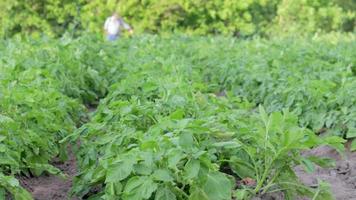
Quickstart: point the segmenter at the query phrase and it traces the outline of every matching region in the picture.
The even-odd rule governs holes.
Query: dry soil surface
[[[75,157],[71,151],[69,152],[70,157],[67,161],[63,162],[56,160],[51,164],[58,168],[68,177],[65,179],[55,175],[42,175],[38,177],[19,177],[21,185],[29,191],[33,196],[35,200],[66,200],[70,199],[74,200],[78,198],[69,198],[69,192],[71,188],[72,184],[72,179],[75,175],[77,170],[76,165]]]
[[[323,147],[319,147],[309,151],[305,152],[305,155],[313,155],[332,158],[336,160],[336,166],[332,168],[326,169],[321,168],[317,166],[314,173],[310,174],[304,171],[301,167],[297,167],[295,170],[298,176],[303,183],[310,186],[314,186],[318,184],[318,179],[326,181],[330,184],[332,192],[336,200],[356,200],[356,152],[351,152],[347,150],[344,157],[339,154],[333,149],[324,145]],[[346,145],[348,150],[348,146],[350,145]]]

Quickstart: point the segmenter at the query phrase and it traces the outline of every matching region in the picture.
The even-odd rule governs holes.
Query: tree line
[[[57,37],[67,32],[79,35],[84,32],[92,32],[97,33],[101,32],[105,18],[115,11],[120,13],[134,28],[136,32],[161,33],[182,32],[188,34],[204,35],[209,34],[219,34],[235,36],[268,35],[279,34],[298,34],[321,33],[337,31],[342,32],[355,32],[356,5],[355,1],[347,0],[168,0],[50,0],[1,0],[0,5],[0,24],[1,28],[0,37],[11,37],[18,34],[35,35],[46,35]]]

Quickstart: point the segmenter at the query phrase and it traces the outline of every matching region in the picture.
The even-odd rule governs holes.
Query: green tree
[[[52,36],[59,36],[68,31],[75,31],[79,33],[85,31],[101,33],[105,18],[115,11],[120,13],[134,28],[138,32],[161,33],[182,32],[190,34],[209,34],[242,35],[287,33],[299,34],[321,32],[344,31],[353,31],[355,26],[356,11],[356,2],[347,0],[223,0],[118,0],[2,0],[0,4],[0,24],[2,28],[0,36],[9,37],[18,34],[28,34],[33,35],[44,34]]]
[[[35,35],[41,34],[43,33],[50,36],[58,36],[62,34],[67,30],[80,23],[76,20],[78,14],[78,10],[84,1],[80,0],[73,1],[69,0],[2,0],[0,3],[0,23],[2,30],[1,35],[6,36],[11,36],[20,33]]]
[[[344,30],[344,24],[355,19],[355,12],[351,11],[346,11],[339,5],[335,1],[329,0],[282,0],[280,4],[278,5],[277,16],[272,27],[269,31],[271,32],[284,33],[304,33],[327,32],[335,31],[340,30]],[[353,30],[347,27],[346,31],[351,31]]]

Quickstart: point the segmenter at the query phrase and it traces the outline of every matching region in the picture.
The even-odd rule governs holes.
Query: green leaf
[[[326,182],[322,181],[319,181],[319,187],[317,188],[317,192],[314,194],[313,199],[314,200],[335,200],[335,198],[334,198],[332,193],[331,192],[330,188],[330,184]]]
[[[323,138],[323,143],[324,141],[326,145],[327,144],[334,148],[340,153],[344,153],[345,150],[344,145],[343,143],[347,141],[341,138],[342,137],[335,136],[331,136],[329,137]]]
[[[218,172],[212,172],[208,174],[207,173],[207,178],[206,182],[203,187],[203,190],[206,195],[207,196],[212,200],[229,200],[231,199],[232,185],[231,181],[222,173]]]
[[[173,150],[169,152],[168,157],[168,167],[174,169],[178,167],[176,167],[177,165],[185,156],[181,150],[177,149],[173,149]]]
[[[303,160],[301,160],[305,170],[309,173],[310,173],[314,172],[315,168],[314,169],[314,165],[309,159],[303,158],[301,159]]]
[[[235,141],[225,141],[227,142],[222,142],[214,143],[213,146],[218,147],[222,147],[228,149],[234,149],[240,147],[241,147],[241,145]]]
[[[17,188],[16,191],[12,192],[13,195],[15,200],[31,200],[33,199],[31,194],[26,190],[22,188]]]
[[[350,128],[349,129],[347,133],[346,138],[350,139],[351,138],[355,138],[356,136],[356,128],[352,128],[354,127]]]
[[[146,93],[156,90],[158,87],[156,82],[146,82],[143,86],[143,91]]]
[[[270,119],[271,119],[271,123],[270,125],[272,130],[277,131],[278,131],[282,132],[284,124],[283,116],[282,113],[278,112],[274,112],[273,114],[272,112]]]
[[[260,116],[266,127],[270,126],[269,125],[269,117],[264,108],[260,103],[259,108],[259,112]]]
[[[189,197],[189,200],[211,200],[203,190],[199,188],[194,188]]]
[[[247,189],[237,189],[235,192],[235,196],[237,200],[243,200],[248,199],[250,193],[249,192]]]
[[[170,119],[175,120],[179,120],[183,118],[184,116],[184,110],[182,109],[177,109],[177,110],[170,114]]]
[[[141,147],[142,150],[152,150],[157,151],[155,150],[159,149],[159,146],[157,142],[155,141],[146,141],[142,143],[140,147]]]
[[[353,139],[353,140],[350,147],[350,151],[355,151],[356,149],[356,139]]]
[[[327,168],[328,167],[334,167],[335,165],[335,160],[330,158],[323,158],[315,156],[310,156],[308,157],[307,158],[307,159],[320,166],[321,167]]]
[[[179,138],[179,142],[180,146],[184,148],[185,149],[189,149],[193,147],[194,142],[193,135],[190,133],[182,133]]]
[[[5,182],[7,183],[12,187],[18,187],[20,186],[19,181],[15,178],[11,176],[3,176]]]
[[[255,170],[254,168],[249,162],[236,157],[232,157],[230,162],[229,163],[234,173],[235,173],[242,179],[248,177],[256,179],[255,178]]]
[[[4,188],[12,194],[15,200],[31,200],[33,199],[30,193],[21,187],[18,180],[15,177],[11,176],[7,176],[3,175],[0,171],[0,191],[1,193],[3,188]],[[0,197],[1,199],[1,195],[0,193]]]
[[[7,146],[3,144],[0,144],[0,153],[2,153],[6,152],[7,148]]]
[[[106,193],[112,196],[118,196],[121,192],[123,187],[121,183],[119,182],[115,182],[117,183],[107,183],[105,187],[105,193]]]
[[[7,116],[0,114],[0,122],[1,124],[4,123],[8,123],[13,122],[15,121],[11,118]]]
[[[124,192],[125,194],[129,194],[133,191],[138,189],[136,188],[138,188],[143,185],[143,184],[145,180],[144,178],[148,176],[135,176],[131,178],[130,178],[126,184],[125,187]]]
[[[4,141],[6,138],[6,136],[0,135],[0,142]]]
[[[6,190],[0,186],[0,200],[5,200],[6,194]]]
[[[153,173],[153,175],[154,179],[159,181],[170,182],[174,180],[170,174],[170,173],[168,170],[164,169],[159,169],[157,170]]]
[[[126,159],[125,161],[121,161],[113,164],[108,167],[110,168],[108,168],[105,182],[107,183],[114,182],[118,182],[126,178],[130,175],[133,170],[133,162]]]
[[[167,187],[160,187],[156,192],[155,196],[155,200],[176,200],[176,195]]]
[[[184,174],[185,178],[189,180],[190,179],[192,179],[198,176],[200,167],[200,161],[198,160],[193,159],[189,160],[185,165],[184,168]]]
[[[142,175],[150,175],[152,172],[152,168],[149,166],[145,164],[141,163],[134,165],[134,169],[135,173]]]
[[[134,200],[149,199],[154,191],[156,191],[157,187],[157,185],[150,177],[144,176],[139,177],[135,176],[128,180],[124,190],[124,194],[123,199],[132,200]]]
[[[35,169],[42,173],[44,171],[46,171],[51,174],[62,176],[64,178],[65,176],[61,170],[51,165],[47,164],[32,164],[29,166],[33,169]],[[37,175],[41,175],[39,174],[41,173],[37,174]]]

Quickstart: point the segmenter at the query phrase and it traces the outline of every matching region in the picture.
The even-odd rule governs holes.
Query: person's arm
[[[120,22],[123,28],[129,32],[131,34],[133,34],[133,30],[129,24],[125,23],[123,19],[120,19]]]
[[[109,22],[109,17],[108,20],[107,18],[104,24],[104,31],[107,35]]]

